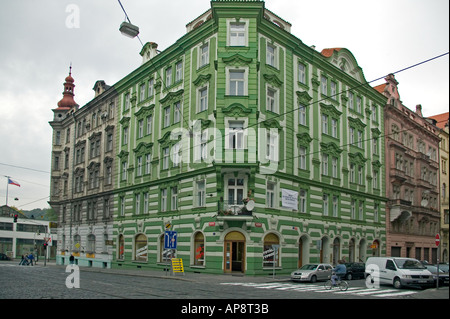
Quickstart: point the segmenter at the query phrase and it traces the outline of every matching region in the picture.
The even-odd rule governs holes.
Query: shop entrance
[[[233,231],[228,234],[225,238],[224,247],[224,273],[238,272],[245,273],[245,238],[243,234],[237,231]]]

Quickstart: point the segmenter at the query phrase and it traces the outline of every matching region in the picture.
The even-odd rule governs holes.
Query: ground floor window
[[[204,266],[204,252],[205,254],[204,245],[204,236],[201,232],[197,232],[195,236],[194,243],[194,265],[197,266]]]
[[[147,238],[144,234],[140,234],[135,237],[135,260],[138,261],[145,261],[145,263],[148,259],[147,244]]]
[[[264,239],[263,260],[263,267],[278,267],[280,258],[279,259],[280,253],[279,246],[279,240],[278,236],[272,233],[266,235]]]

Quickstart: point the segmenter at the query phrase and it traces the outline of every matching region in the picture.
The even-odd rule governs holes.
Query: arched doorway
[[[147,237],[147,236],[143,234],[139,234],[135,236],[135,240],[134,259],[136,261],[147,261],[148,256]]]
[[[299,248],[298,255],[298,268],[300,268],[305,264],[309,262],[309,248],[308,250],[309,244],[308,236],[304,235],[300,237],[299,241],[299,245],[298,250]]]
[[[340,240],[339,238],[335,238],[333,242],[333,247],[332,264],[337,266],[338,260],[340,260]]]
[[[232,231],[225,236],[224,247],[224,273],[239,272],[245,272],[245,251],[246,247],[245,240],[245,236],[240,232],[236,231]]]

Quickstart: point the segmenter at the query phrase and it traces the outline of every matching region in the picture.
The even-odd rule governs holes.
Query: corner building
[[[118,155],[114,223],[114,267],[163,268],[171,252],[164,250],[164,232],[167,225],[178,233],[177,256],[183,259],[185,270],[213,273],[240,273],[259,275],[277,269],[277,273],[287,273],[308,262],[334,263],[344,257],[348,261],[365,260],[368,256],[385,254],[384,142],[383,109],[387,99],[367,84],[362,71],[351,52],[343,48],[329,49],[319,52],[307,45],[290,33],[291,25],[266,8],[263,1],[211,1],[211,8],[187,25],[187,33],[162,52],[157,51],[157,43],[148,42],[142,49],[143,64],[115,85],[119,97],[116,151]]]

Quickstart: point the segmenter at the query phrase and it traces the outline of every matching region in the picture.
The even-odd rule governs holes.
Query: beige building
[[[436,121],[436,126],[440,129],[439,136],[441,139],[439,148],[440,168],[440,210],[441,214],[440,231],[441,242],[440,243],[440,258],[442,262],[449,262],[449,158],[450,139],[449,136],[449,112],[429,117]]]

